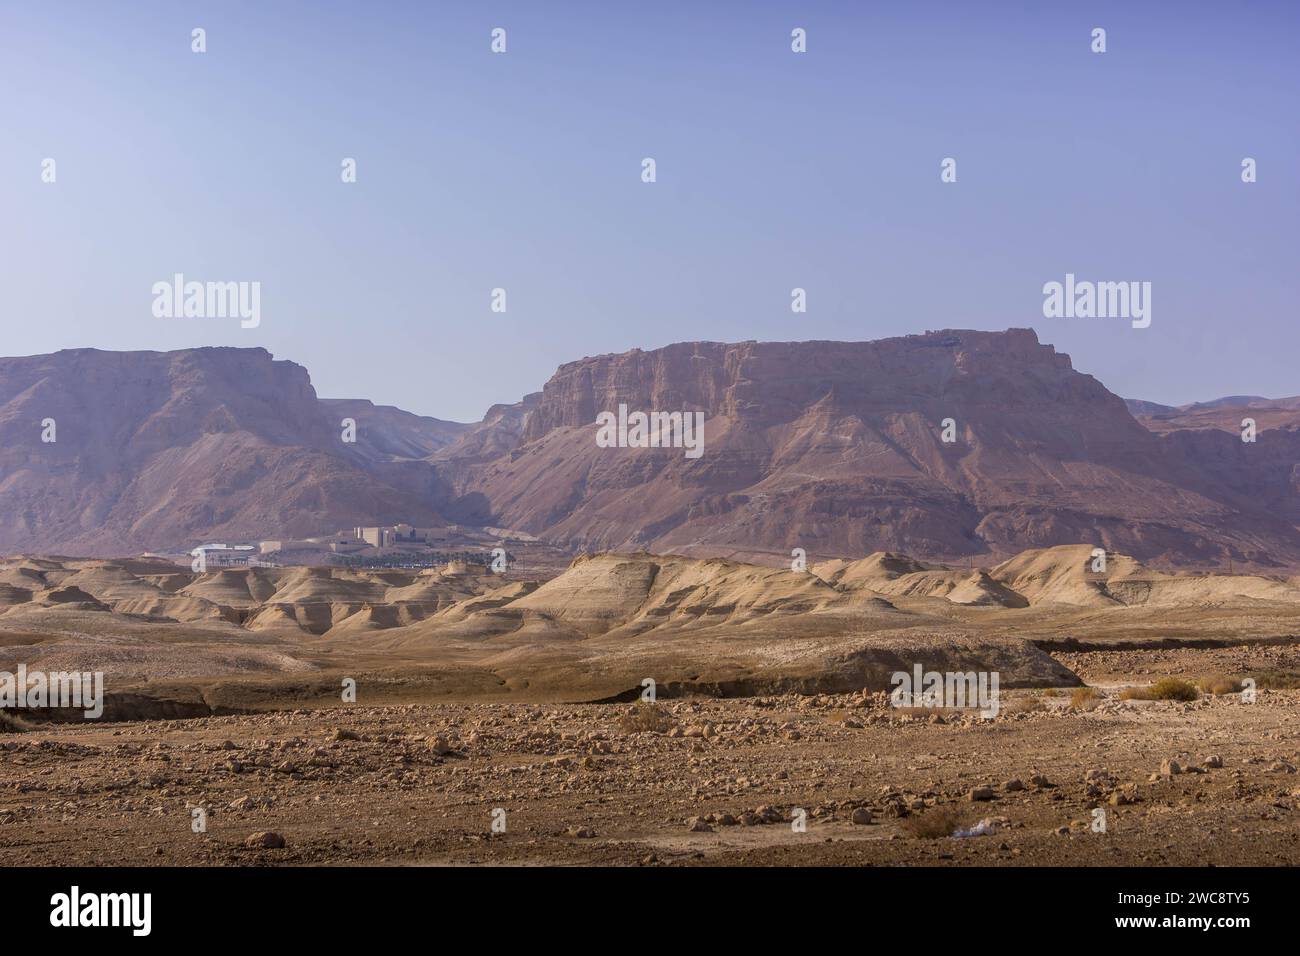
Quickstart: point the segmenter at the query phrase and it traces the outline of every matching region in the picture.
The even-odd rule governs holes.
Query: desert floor
[[[1004,692],[1000,716],[895,710],[878,694],[662,700],[651,708],[636,704],[455,703],[341,707],[207,718],[48,726],[0,737],[0,834],[9,864],[320,865],[324,864],[881,865],[1300,864],[1300,690],[1261,690],[1253,704],[1231,694],[1186,703],[1118,700],[1116,689],[1156,678],[1300,665],[1300,649],[1261,645],[1208,650],[1115,651],[1055,655],[1106,696],[1091,710],[1071,709],[1069,690]],[[931,835],[989,820],[994,833],[966,838]],[[206,832],[195,832],[194,808],[206,810]],[[1163,761],[1175,761],[1184,772],[1161,775]],[[804,833],[791,825],[800,808],[807,813]],[[1097,832],[1096,807],[1105,811],[1105,832]]]

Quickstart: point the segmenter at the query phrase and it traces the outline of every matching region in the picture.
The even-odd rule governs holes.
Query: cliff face
[[[1134,419],[1120,399],[1025,329],[999,333],[944,331],[866,343],[682,343],[661,349],[589,358],[560,367],[516,434],[498,435],[508,454],[466,465],[453,444],[441,452],[461,493],[473,496],[497,524],[529,531],[570,547],[596,549],[644,547],[654,551],[781,557],[797,546],[822,555],[898,550],[946,559],[1086,541],[1156,561],[1211,563],[1231,554],[1238,559],[1291,562],[1300,556],[1300,540],[1293,528],[1203,475]],[[701,410],[706,414],[704,453],[696,460],[670,448],[600,448],[595,441],[597,415],[622,405],[646,412]],[[943,420],[953,419],[956,441],[942,442]]]
[[[0,549],[55,551],[93,555],[190,546],[205,538],[245,540],[269,536],[311,534],[375,520],[441,521],[419,485],[432,483],[431,468],[397,488],[374,474],[389,465],[380,453],[343,445],[336,419],[320,405],[305,369],[258,349],[206,348],[167,353],[76,350],[0,361]],[[41,441],[45,419],[54,419],[54,442]]]

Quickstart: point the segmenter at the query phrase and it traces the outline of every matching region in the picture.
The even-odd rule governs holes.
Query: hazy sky
[[[1250,3],[592,2],[21,2],[0,0],[0,275],[6,355],[79,347],[164,350],[202,345],[259,345],[306,366],[323,397],[363,397],[461,421],[539,388],[559,363],[589,355],[688,340],[870,339],[940,328],[1029,326],[1120,395],[1179,403],[1234,393],[1300,394],[1298,300],[1300,240],[1300,3]],[[1152,282],[1152,326],[1140,330],[1119,319],[1043,319],[1042,285],[1070,272],[1084,279]],[[179,271],[191,279],[261,281],[262,324],[243,330],[236,319],[155,319],[150,286]],[[807,289],[808,314],[791,314],[790,289]],[[507,29],[507,54],[489,51],[491,28]],[[792,28],[807,29],[808,53],[790,52]],[[358,183],[341,183],[342,158],[358,160]],[[958,182],[940,183],[942,158],[957,159]],[[1107,53],[1090,52],[1092,27],[1107,29]],[[508,312],[489,311],[492,288],[507,289]],[[1242,184],[1240,162],[1255,157],[1259,182]],[[191,53],[192,28],[207,29],[207,53]],[[641,158],[656,159],[658,182],[641,182]],[[56,159],[57,182],[41,182],[42,159]]]

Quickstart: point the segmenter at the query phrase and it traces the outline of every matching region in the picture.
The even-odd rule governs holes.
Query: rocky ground
[[[422,704],[386,707],[357,706],[187,720],[53,726],[0,736],[0,834],[9,864],[297,865],[302,864],[501,864],[724,865],[728,864],[1293,865],[1300,863],[1300,691],[1261,689],[1253,704],[1232,693],[1191,702],[1122,700],[1109,688],[1092,710],[1072,708],[1069,691],[1004,693],[1001,715],[989,721],[967,712],[898,711],[881,694],[666,700],[656,705]],[[1062,661],[1104,688],[1131,671],[1209,673],[1230,650],[1070,655]],[[1295,653],[1259,648],[1270,663],[1291,664]],[[983,822],[984,835],[955,839],[948,834]]]

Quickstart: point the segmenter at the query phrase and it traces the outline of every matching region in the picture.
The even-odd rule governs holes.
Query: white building
[[[189,553],[201,562],[200,567],[206,569],[225,567],[247,567],[256,556],[257,550],[253,545],[241,545],[231,546],[224,544],[208,544],[196,547]]]

